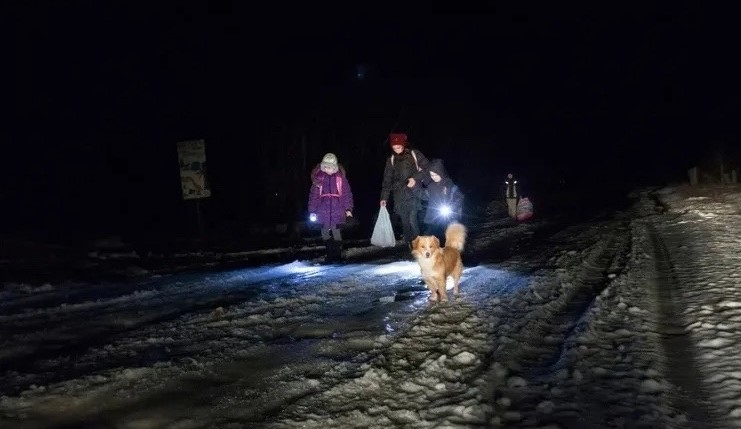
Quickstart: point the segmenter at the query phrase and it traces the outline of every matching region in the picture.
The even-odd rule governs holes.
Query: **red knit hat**
[[[407,135],[404,133],[391,133],[389,136],[389,141],[391,146],[398,145],[406,146],[407,144]]]

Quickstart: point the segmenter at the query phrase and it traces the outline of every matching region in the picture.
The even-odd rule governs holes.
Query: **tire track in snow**
[[[652,256],[655,263],[656,275],[652,282],[658,299],[658,327],[667,361],[666,376],[677,389],[672,395],[675,408],[684,412],[693,428],[718,428],[718,412],[710,401],[708,389],[705,385],[697,365],[694,346],[685,328],[688,324],[683,318],[683,308],[681,308],[681,298],[677,289],[679,282],[676,277],[670,255],[660,235],[652,224],[646,223],[653,252]]]
[[[558,349],[549,355],[541,355],[533,361],[528,362],[532,367],[529,374],[534,377],[552,374],[559,366],[559,362],[564,353],[565,341],[573,332],[580,320],[595,298],[606,286],[608,282],[608,274],[618,274],[622,267],[614,264],[615,260],[624,260],[629,247],[626,230],[621,227],[620,235],[611,235],[603,239],[604,241],[598,244],[583,263],[582,269],[576,274],[576,287],[571,289],[562,306],[548,323],[546,327],[548,332],[543,332],[544,337],[553,337],[564,338],[564,342],[558,343]]]
[[[530,425],[553,423],[566,424],[569,428],[584,424],[576,410],[566,407],[557,411],[552,415],[540,411],[550,396],[542,391],[542,386],[548,386],[563,369],[569,366],[566,350],[583,316],[594,300],[607,284],[609,274],[616,274],[622,270],[629,247],[629,234],[623,223],[607,223],[608,234],[595,236],[588,253],[575,271],[571,284],[560,286],[560,294],[556,298],[541,305],[521,323],[512,325],[510,331],[502,334],[517,341],[504,344],[495,356],[496,362],[488,372],[492,403],[496,404],[492,411],[491,419],[509,424]],[[541,273],[552,282],[556,281],[547,273]],[[528,410],[525,414],[513,410]]]

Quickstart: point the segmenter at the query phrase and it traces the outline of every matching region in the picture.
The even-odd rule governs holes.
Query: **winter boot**
[[[325,248],[325,254],[324,263],[330,263],[331,261],[331,248],[333,240],[329,239],[325,240],[323,240],[323,241]]]
[[[343,244],[342,241],[335,241],[335,253],[336,261],[338,262],[342,262],[343,258],[342,253],[343,248]]]
[[[340,262],[341,260],[342,243],[338,241],[334,240],[329,240],[325,242],[326,244],[326,254],[325,263],[333,263]]]

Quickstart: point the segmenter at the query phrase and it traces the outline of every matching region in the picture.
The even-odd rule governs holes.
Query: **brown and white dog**
[[[447,226],[445,233],[445,246],[441,247],[438,237],[432,236],[419,236],[412,241],[412,254],[418,261],[425,284],[431,293],[430,301],[447,301],[446,282],[448,276],[452,277],[454,281],[453,294],[458,295],[460,279],[463,271],[461,255],[465,242],[467,233],[466,229],[462,224],[455,222]]]

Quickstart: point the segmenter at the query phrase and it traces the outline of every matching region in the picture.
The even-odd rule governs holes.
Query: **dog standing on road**
[[[454,282],[453,292],[456,296],[459,292],[459,284],[463,269],[461,254],[464,247],[467,233],[466,229],[462,224],[455,222],[447,226],[445,233],[445,246],[441,247],[439,240],[436,236],[419,236],[412,241],[412,254],[419,263],[423,279],[431,294],[430,301],[447,301],[446,282],[448,276],[452,277]]]

